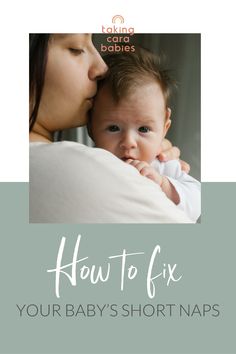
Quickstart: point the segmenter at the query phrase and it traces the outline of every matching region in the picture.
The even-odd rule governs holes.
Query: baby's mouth
[[[121,160],[126,161],[130,159],[133,160],[135,159],[132,157],[122,157]]]

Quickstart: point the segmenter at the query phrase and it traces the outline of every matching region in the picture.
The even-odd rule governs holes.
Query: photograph
[[[30,73],[29,122],[30,155],[29,164],[30,175],[29,208],[29,223],[199,223],[201,212],[200,155],[200,129],[201,121],[200,92],[201,34],[146,34],[135,34],[133,27],[119,27],[119,34],[113,33],[113,28],[102,26],[102,33],[98,34],[57,33],[53,34],[29,34],[30,55],[29,60]]]
[[[236,171],[234,160],[236,122],[232,109],[235,93],[234,67],[236,59],[234,2],[191,2],[186,0],[162,2],[148,0],[144,2],[120,1],[81,2],[76,0],[39,2],[13,0],[2,2],[2,36],[1,75],[2,99],[0,108],[2,120],[0,184],[1,246],[1,278],[0,325],[2,330],[0,354],[181,354],[236,354],[235,335],[235,259],[236,240],[233,236],[235,228]]]

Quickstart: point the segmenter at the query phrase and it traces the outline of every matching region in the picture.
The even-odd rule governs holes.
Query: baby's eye
[[[151,129],[145,126],[141,126],[143,127],[139,127],[138,131],[139,129],[139,132],[144,133],[148,133],[150,130]]]
[[[112,125],[108,127],[107,130],[111,132],[116,132],[120,130],[120,128],[116,125]]]

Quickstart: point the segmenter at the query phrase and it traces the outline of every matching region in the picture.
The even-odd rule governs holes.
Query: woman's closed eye
[[[85,50],[78,48],[69,48],[69,51],[74,55],[79,55],[85,52],[83,51]]]
[[[115,132],[120,131],[120,128],[116,125],[111,125],[107,127],[107,130],[111,132]]]
[[[138,131],[142,133],[146,133],[150,132],[151,129],[149,127],[145,126],[140,126],[142,127],[139,127]]]

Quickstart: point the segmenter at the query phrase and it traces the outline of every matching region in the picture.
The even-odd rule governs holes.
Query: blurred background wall
[[[191,164],[191,175],[200,180],[200,126],[201,122],[200,117],[201,113],[200,102],[200,34],[135,34],[130,37],[131,44],[138,45],[150,50],[155,53],[166,56],[167,68],[171,70],[171,75],[177,82],[178,88],[174,94],[171,101],[172,117],[172,124],[167,137],[171,140],[172,144],[178,146],[181,150],[181,158]],[[86,128],[77,128],[62,133],[63,139],[77,141],[86,145],[93,146],[91,139],[87,136]],[[108,34],[95,34],[92,39],[99,52],[102,44],[109,45],[106,41]]]

